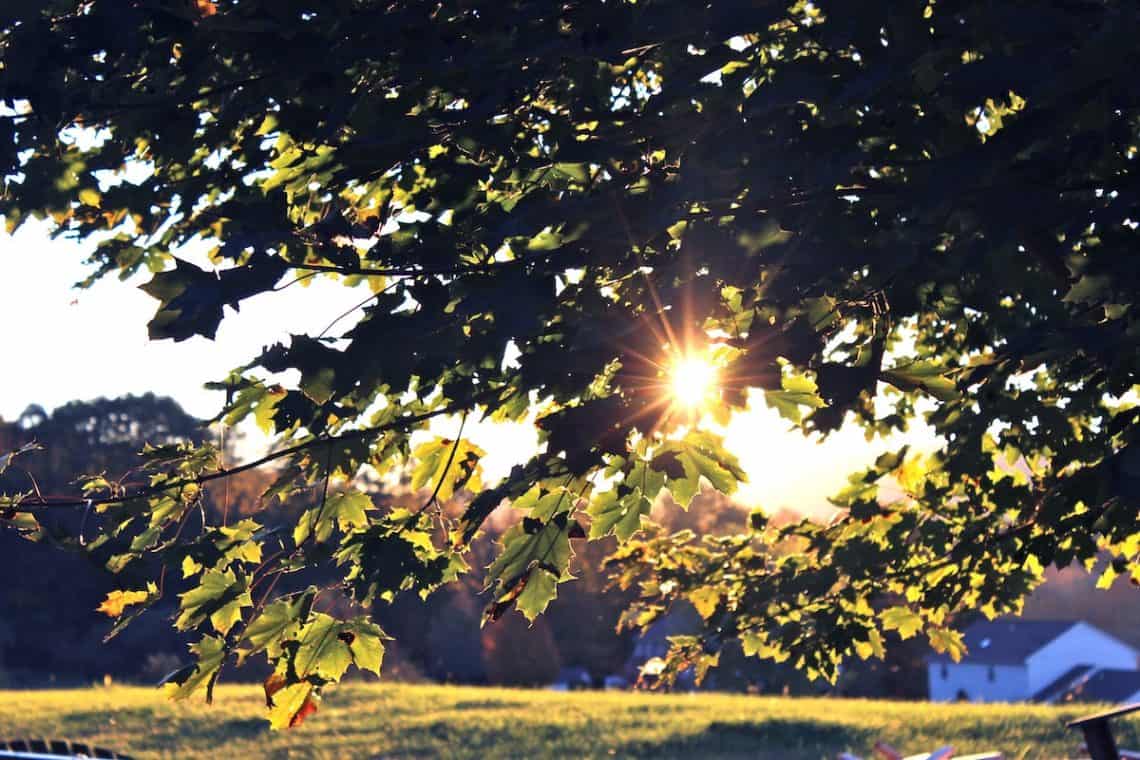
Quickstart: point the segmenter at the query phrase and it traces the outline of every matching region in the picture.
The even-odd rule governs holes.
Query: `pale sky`
[[[35,402],[50,410],[70,400],[150,392],[175,398],[191,415],[211,418],[223,404],[223,394],[202,387],[255,356],[263,346],[286,338],[290,332],[316,332],[361,299],[361,293],[327,281],[261,295],[243,302],[240,314],[227,313],[214,342],[198,336],[180,343],[148,340],[146,326],[157,303],[135,286],[150,278],[147,274],[125,284],[112,277],[85,291],[71,288],[86,275],[83,250],[71,241],[49,239],[44,225],[26,225],[10,238],[0,231],[0,354],[5,360],[0,386],[0,417],[11,420]],[[810,512],[826,506],[826,497],[843,488],[847,474],[871,462],[881,453],[906,441],[866,443],[861,430],[843,429],[821,444],[794,431],[774,413],[759,404],[734,418],[726,430],[727,447],[738,456],[750,479],[736,496],[745,507],[761,506],[772,511],[784,507]],[[489,479],[495,479],[532,453],[536,439],[531,427],[468,423],[466,433],[489,453],[483,464]],[[929,432],[920,428],[905,438],[929,449],[932,442]],[[439,433],[454,436],[453,424],[441,422]]]

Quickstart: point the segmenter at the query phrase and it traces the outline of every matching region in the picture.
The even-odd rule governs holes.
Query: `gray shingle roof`
[[[1105,669],[1097,671],[1087,678],[1080,681],[1064,694],[1057,702],[1092,702],[1117,703],[1125,701],[1140,691],[1140,671],[1128,670]]]
[[[1081,621],[999,619],[994,621],[980,621],[971,625],[962,633],[968,652],[962,659],[962,664],[1011,665],[1021,665],[1032,654]],[[928,657],[928,662],[953,662],[946,654],[933,654]]]
[[[1071,668],[1031,697],[1031,701],[1051,703],[1060,699],[1072,688],[1084,682],[1094,669],[1092,665],[1078,665]]]

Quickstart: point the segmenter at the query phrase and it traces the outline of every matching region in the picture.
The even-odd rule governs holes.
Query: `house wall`
[[[1027,668],[1023,666],[999,665],[991,666],[981,664],[945,663],[945,677],[943,677],[943,663],[928,663],[929,698],[933,701],[952,701],[958,699],[960,692],[965,694],[967,699],[974,702],[991,702],[1018,701],[1026,699],[1031,695]]]
[[[1140,653],[1121,641],[1083,622],[1079,622],[1027,658],[1026,663],[1028,674],[1028,697],[1036,693],[1075,665],[1090,665],[1103,668],[1134,670],[1138,667]]]

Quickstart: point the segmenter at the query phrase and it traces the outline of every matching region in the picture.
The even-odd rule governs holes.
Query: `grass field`
[[[1079,742],[1061,723],[1090,709],[1010,705],[933,705],[900,702],[709,695],[674,695],[584,692],[566,693],[484,688],[356,684],[329,690],[318,714],[296,730],[271,733],[262,717],[262,697],[257,686],[220,687],[213,708],[199,703],[168,703],[153,688],[117,687],[77,690],[0,692],[0,736],[62,738],[87,741],[141,757],[213,758],[380,758],[442,757],[451,758],[615,757],[688,758],[830,758],[843,749],[865,755],[880,737],[911,753],[952,742],[961,752],[998,748],[1011,757],[1060,758],[1071,755]],[[1140,746],[1140,722],[1123,722],[1118,731],[1123,747]]]

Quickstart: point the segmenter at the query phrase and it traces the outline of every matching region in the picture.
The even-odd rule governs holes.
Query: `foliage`
[[[0,731],[6,736],[55,736],[61,724],[92,742],[142,758],[204,758],[216,756],[220,744],[237,757],[343,758],[373,753],[385,756],[512,757],[636,758],[732,758],[770,760],[815,760],[847,751],[867,758],[879,738],[911,753],[952,743],[962,753],[994,749],[1009,757],[1046,758],[1074,756],[1081,739],[1063,727],[1064,722],[1099,709],[1094,705],[1024,705],[920,704],[886,701],[703,694],[699,700],[687,695],[548,691],[464,687],[344,684],[322,704],[323,715],[290,732],[270,732],[260,718],[265,698],[259,686],[219,686],[219,699],[211,710],[194,703],[167,703],[150,688],[129,688],[0,692]],[[1136,746],[1140,737],[1140,720],[1125,718],[1113,724],[1121,745]]]
[[[266,0],[139,4],[62,0],[3,10],[0,20],[0,174],[8,175],[0,207],[10,229],[37,215],[54,219],[58,232],[95,241],[92,278],[150,272],[145,290],[159,301],[152,338],[212,337],[227,308],[298,278],[333,278],[363,298],[350,326],[288,337],[218,383],[233,399],[220,414],[229,425],[252,413],[279,436],[269,458],[226,470],[210,446],[164,445],[147,450],[142,488],[93,477],[82,488],[96,506],[99,537],[90,545],[117,571],[150,561],[180,568],[187,547],[179,531],[201,500],[201,485],[274,459],[287,464],[271,494],[313,493],[308,523],[288,536],[257,529],[242,541],[276,550],[221,552],[184,584],[182,625],[201,631],[196,674],[230,658],[279,593],[303,593],[306,569],[336,566],[357,602],[432,591],[464,572],[470,542],[503,499],[529,505],[491,566],[491,620],[513,605],[531,617],[553,600],[578,538],[617,535],[620,581],[642,595],[624,620],[644,627],[680,598],[705,613],[705,634],[679,642],[663,673],[711,666],[724,642],[832,678],[844,657],[880,655],[885,636],[925,636],[935,648],[961,655],[956,613],[1014,611],[1048,566],[1092,561],[1102,548],[1114,553],[1113,572],[1140,576],[1136,270],[1128,256],[1137,236],[1138,8],[1111,0],[1029,7],[1015,2],[804,3],[540,2],[433,4],[355,0],[321,6]],[[757,514],[751,533],[727,537],[640,534],[654,500],[667,490],[683,505],[703,482],[728,493],[744,475],[719,440],[668,401],[663,366],[713,343],[723,380],[711,416],[722,420],[756,397],[810,434],[858,423],[873,437],[924,416],[943,442],[937,453],[886,452],[835,499],[844,512],[834,523],[770,526]],[[499,484],[482,484],[478,450],[457,438],[414,447],[410,438],[436,418],[534,420],[544,446]],[[347,495],[358,472],[407,469],[431,493],[420,509],[388,514]],[[312,621],[300,609],[272,664],[290,677],[299,716],[309,693],[344,671],[290,672],[290,650]],[[15,493],[0,517],[34,533],[26,515],[85,502]],[[447,518],[438,502],[466,486],[473,495],[460,519]],[[893,480],[902,496],[883,500],[879,487]]]

